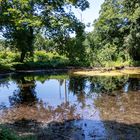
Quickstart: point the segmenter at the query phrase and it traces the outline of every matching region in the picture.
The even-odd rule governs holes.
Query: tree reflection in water
[[[128,82],[126,84],[128,85],[126,91],[128,92],[130,90],[136,91],[140,90],[140,81],[136,78],[129,78]]]
[[[25,105],[30,105],[35,104],[38,100],[35,90],[35,86],[36,88],[34,77],[29,78],[31,79],[26,79],[25,77],[21,77],[21,78],[16,80],[16,82],[18,86],[18,90],[14,90],[16,91],[12,94],[14,95],[9,97],[9,101],[11,105],[11,106],[16,105],[24,104]]]
[[[109,77],[98,76],[94,77],[90,77],[89,80],[90,82],[91,80],[90,92],[93,93],[93,92],[100,93],[106,93],[111,95],[114,91],[119,90],[121,90],[124,86],[127,81],[128,81],[129,77],[127,76],[110,77]]]
[[[128,132],[132,130],[134,134],[128,137],[134,136],[139,128],[139,109],[140,101],[139,97],[140,81],[139,79],[129,78],[128,76],[118,77],[76,77],[70,76],[69,79],[62,78],[54,80],[59,82],[58,92],[61,103],[56,106],[43,101],[43,98],[39,98],[37,95],[36,85],[38,84],[37,79],[45,85],[48,79],[44,77],[39,80],[39,77],[33,76],[22,76],[19,78],[14,78],[18,86],[18,90],[15,91],[12,96],[9,96],[10,108],[3,109],[2,115],[0,117],[0,122],[4,123],[15,123],[19,125],[21,121],[22,122],[26,120],[27,123],[32,122],[38,122],[44,125],[50,123],[49,130],[48,130],[48,126],[40,130],[44,132],[51,130],[56,132],[66,136],[73,135],[76,133],[80,133],[80,138],[85,140],[89,140],[88,134],[89,132],[92,138],[96,137],[98,133],[98,138],[102,138],[106,136],[111,137],[115,140],[115,134],[117,134],[119,140],[121,138],[126,138]],[[23,124],[20,125],[21,129],[26,129],[27,127],[23,127]],[[49,135],[51,140],[52,136],[48,134],[46,134],[47,138]],[[95,110],[97,113],[93,116]],[[64,136],[60,136],[60,140]],[[69,127],[64,131],[67,126]],[[69,94],[71,97],[69,100]],[[62,99],[64,96],[65,100]],[[125,128],[126,132],[123,131]],[[68,135],[66,131],[68,131]],[[39,134],[40,136],[43,134]],[[75,131],[75,133],[72,132]]]
[[[68,102],[67,101],[62,103],[56,107],[54,107],[50,104],[45,103],[40,99],[38,99],[37,94],[35,90],[36,86],[35,82],[34,77],[26,77],[22,76],[24,77],[20,77],[20,79],[15,79],[18,86],[18,90],[15,91],[12,96],[9,97],[9,100],[11,107],[4,110],[1,118],[2,122],[11,122],[18,121],[24,119],[35,120],[39,122],[45,122],[56,121],[60,122],[66,120],[78,119],[80,117],[79,114],[77,114],[75,113],[76,107],[74,104],[72,105]],[[65,80],[64,81],[60,80],[60,86],[62,85]]]
[[[87,78],[83,77],[70,77],[69,82],[68,88],[70,92],[71,92],[75,95],[77,96],[77,101],[82,104],[82,108],[84,108],[86,104],[85,101],[86,103],[86,97],[85,99],[86,94],[85,90],[86,88]]]

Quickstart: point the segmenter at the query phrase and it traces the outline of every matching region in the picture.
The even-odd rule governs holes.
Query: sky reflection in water
[[[128,139],[137,139],[140,135],[140,118],[139,120],[140,112],[139,110],[140,106],[140,78],[129,78],[129,76],[121,77],[77,77],[65,75],[24,75],[20,76],[16,75],[16,76],[7,77],[4,79],[0,80],[0,123],[5,124],[9,124],[14,123],[18,124],[22,120],[35,121],[41,123],[41,127],[44,131],[46,130],[45,125],[49,122],[50,129],[54,129],[60,133],[67,136],[71,139],[89,140],[96,139],[108,139],[106,138],[116,139],[116,140],[121,138]],[[57,126],[61,123],[63,132],[59,132],[62,130]],[[65,128],[67,124],[69,127]],[[23,128],[22,124],[20,127]],[[59,139],[59,136],[56,137]],[[51,123],[54,125],[50,125]],[[64,128],[66,131],[65,133]]]

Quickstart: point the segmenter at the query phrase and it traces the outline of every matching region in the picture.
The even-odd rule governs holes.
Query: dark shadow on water
[[[34,103],[38,101],[38,100],[35,90],[35,86],[36,88],[34,77],[31,77],[30,80],[27,80],[23,77],[20,78],[22,79],[19,79],[16,81],[18,86],[18,89],[14,91],[12,98],[10,95],[9,100],[11,106],[12,106],[20,104],[29,105]]]
[[[84,120],[81,119],[77,120],[67,120],[63,122],[51,122],[47,124],[39,123],[37,121],[33,120],[27,120],[23,119],[18,121],[17,121],[13,124],[5,124],[3,125],[7,127],[13,129],[20,134],[27,134],[27,135],[32,133],[33,134],[36,136],[37,140],[139,140],[140,136],[140,123],[136,124],[127,124],[121,123],[114,121],[104,121]]]

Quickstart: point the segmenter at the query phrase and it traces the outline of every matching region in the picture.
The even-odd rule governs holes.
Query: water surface
[[[41,74],[36,75],[32,74],[25,75],[12,75],[8,77],[4,77],[0,79],[0,123],[8,127],[11,127],[20,134],[37,134],[38,139],[57,140],[107,140],[109,139],[118,140],[122,139],[127,140],[139,140],[140,136],[140,76],[136,76],[106,77],[101,76],[87,77],[75,76],[64,74],[53,74],[55,75]]]

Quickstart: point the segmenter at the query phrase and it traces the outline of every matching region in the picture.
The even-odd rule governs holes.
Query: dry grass
[[[131,75],[140,75],[140,68],[125,68],[127,69],[117,70],[107,70],[103,69],[99,70],[101,69],[97,70],[83,70],[73,71],[72,74],[76,75],[91,76],[116,76]]]

